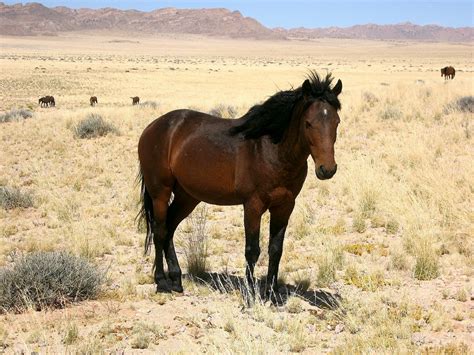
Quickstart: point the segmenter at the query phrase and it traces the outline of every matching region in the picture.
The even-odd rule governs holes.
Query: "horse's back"
[[[155,120],[145,129],[139,143],[139,152],[141,164],[159,166],[161,170],[154,173],[162,176],[166,175],[165,179],[174,179],[194,198],[211,203],[239,204],[243,202],[235,195],[236,167],[242,165],[241,159],[250,164],[246,150],[247,145],[237,137],[228,135],[229,128],[235,124],[234,120],[223,119],[192,110],[176,110],[168,113]]]

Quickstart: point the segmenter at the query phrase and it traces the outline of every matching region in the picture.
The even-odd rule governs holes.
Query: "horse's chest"
[[[293,194],[288,188],[284,187],[277,187],[272,190],[268,195],[269,201],[269,207],[277,205],[284,203],[288,201],[294,200],[295,196]]]

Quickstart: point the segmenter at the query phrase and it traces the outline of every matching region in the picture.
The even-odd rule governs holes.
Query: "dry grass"
[[[434,43],[406,43],[335,40],[275,43],[180,37],[141,38],[131,52],[128,44],[113,42],[116,37],[79,35],[50,38],[2,38],[0,93],[0,110],[7,112],[17,107],[29,107],[35,118],[1,123],[0,186],[17,186],[20,192],[34,191],[34,208],[0,209],[0,265],[8,266],[23,252],[66,250],[109,268],[108,280],[99,299],[59,310],[0,315],[0,352],[93,353],[140,349],[151,352],[280,353],[286,352],[385,353],[465,353],[472,347],[469,279],[474,265],[472,207],[474,180],[472,129],[469,99],[473,95],[472,50],[470,45]],[[297,296],[280,308],[259,301],[250,309],[241,310],[242,296],[239,291],[217,292],[211,287],[185,280],[185,296],[155,294],[151,280],[152,258],[143,256],[143,233],[137,231],[134,222],[139,194],[133,182],[137,171],[136,143],[141,132],[151,120],[173,109],[190,107],[207,113],[217,107],[224,116],[239,115],[277,90],[300,85],[308,68],[333,71],[343,82],[341,121],[336,148],[338,172],[331,181],[316,181],[311,158],[309,173],[288,228],[279,274],[307,296],[322,285],[340,293],[343,303],[337,310],[324,310]],[[245,268],[242,207],[207,207],[205,240],[198,254],[206,260],[196,269],[198,274],[205,270],[243,277]],[[90,114],[98,115],[118,129],[121,135],[110,134],[97,139],[75,139],[71,130]],[[194,263],[185,261],[194,227],[185,221],[176,233],[176,248],[184,271]],[[262,224],[262,253],[255,270],[258,277],[265,275],[268,259],[266,253],[269,215]],[[459,70],[454,81],[445,82],[438,74],[447,61]],[[36,101],[43,91],[55,95],[56,108],[39,108]],[[132,107],[129,96],[140,96],[143,104]],[[88,98],[97,94],[100,104],[91,109]]]

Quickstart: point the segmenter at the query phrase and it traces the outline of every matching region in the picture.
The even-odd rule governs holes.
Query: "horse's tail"
[[[153,230],[152,226],[154,219],[153,204],[152,199],[145,186],[143,174],[140,168],[137,178],[137,183],[141,183],[140,202],[140,210],[136,218],[140,227],[142,223],[146,223],[145,253],[146,256],[152,243],[153,239]]]

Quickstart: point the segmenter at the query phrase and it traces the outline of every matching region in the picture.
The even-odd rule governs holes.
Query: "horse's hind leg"
[[[188,194],[177,184],[174,190],[174,198],[172,204],[169,206],[167,218],[167,230],[168,228],[167,238],[164,245],[164,250],[168,268],[168,272],[172,285],[171,287],[173,291],[179,292],[183,292],[182,281],[181,276],[182,274],[176,254],[173,239],[174,233],[179,224],[191,213],[199,202]]]
[[[154,217],[152,228],[153,228],[153,239],[155,247],[155,267],[154,276],[157,287],[157,292],[169,292],[170,290],[166,280],[163,264],[163,256],[164,246],[167,234],[166,221],[169,200],[171,196],[171,188],[164,186],[162,186],[158,194],[152,197]]]

